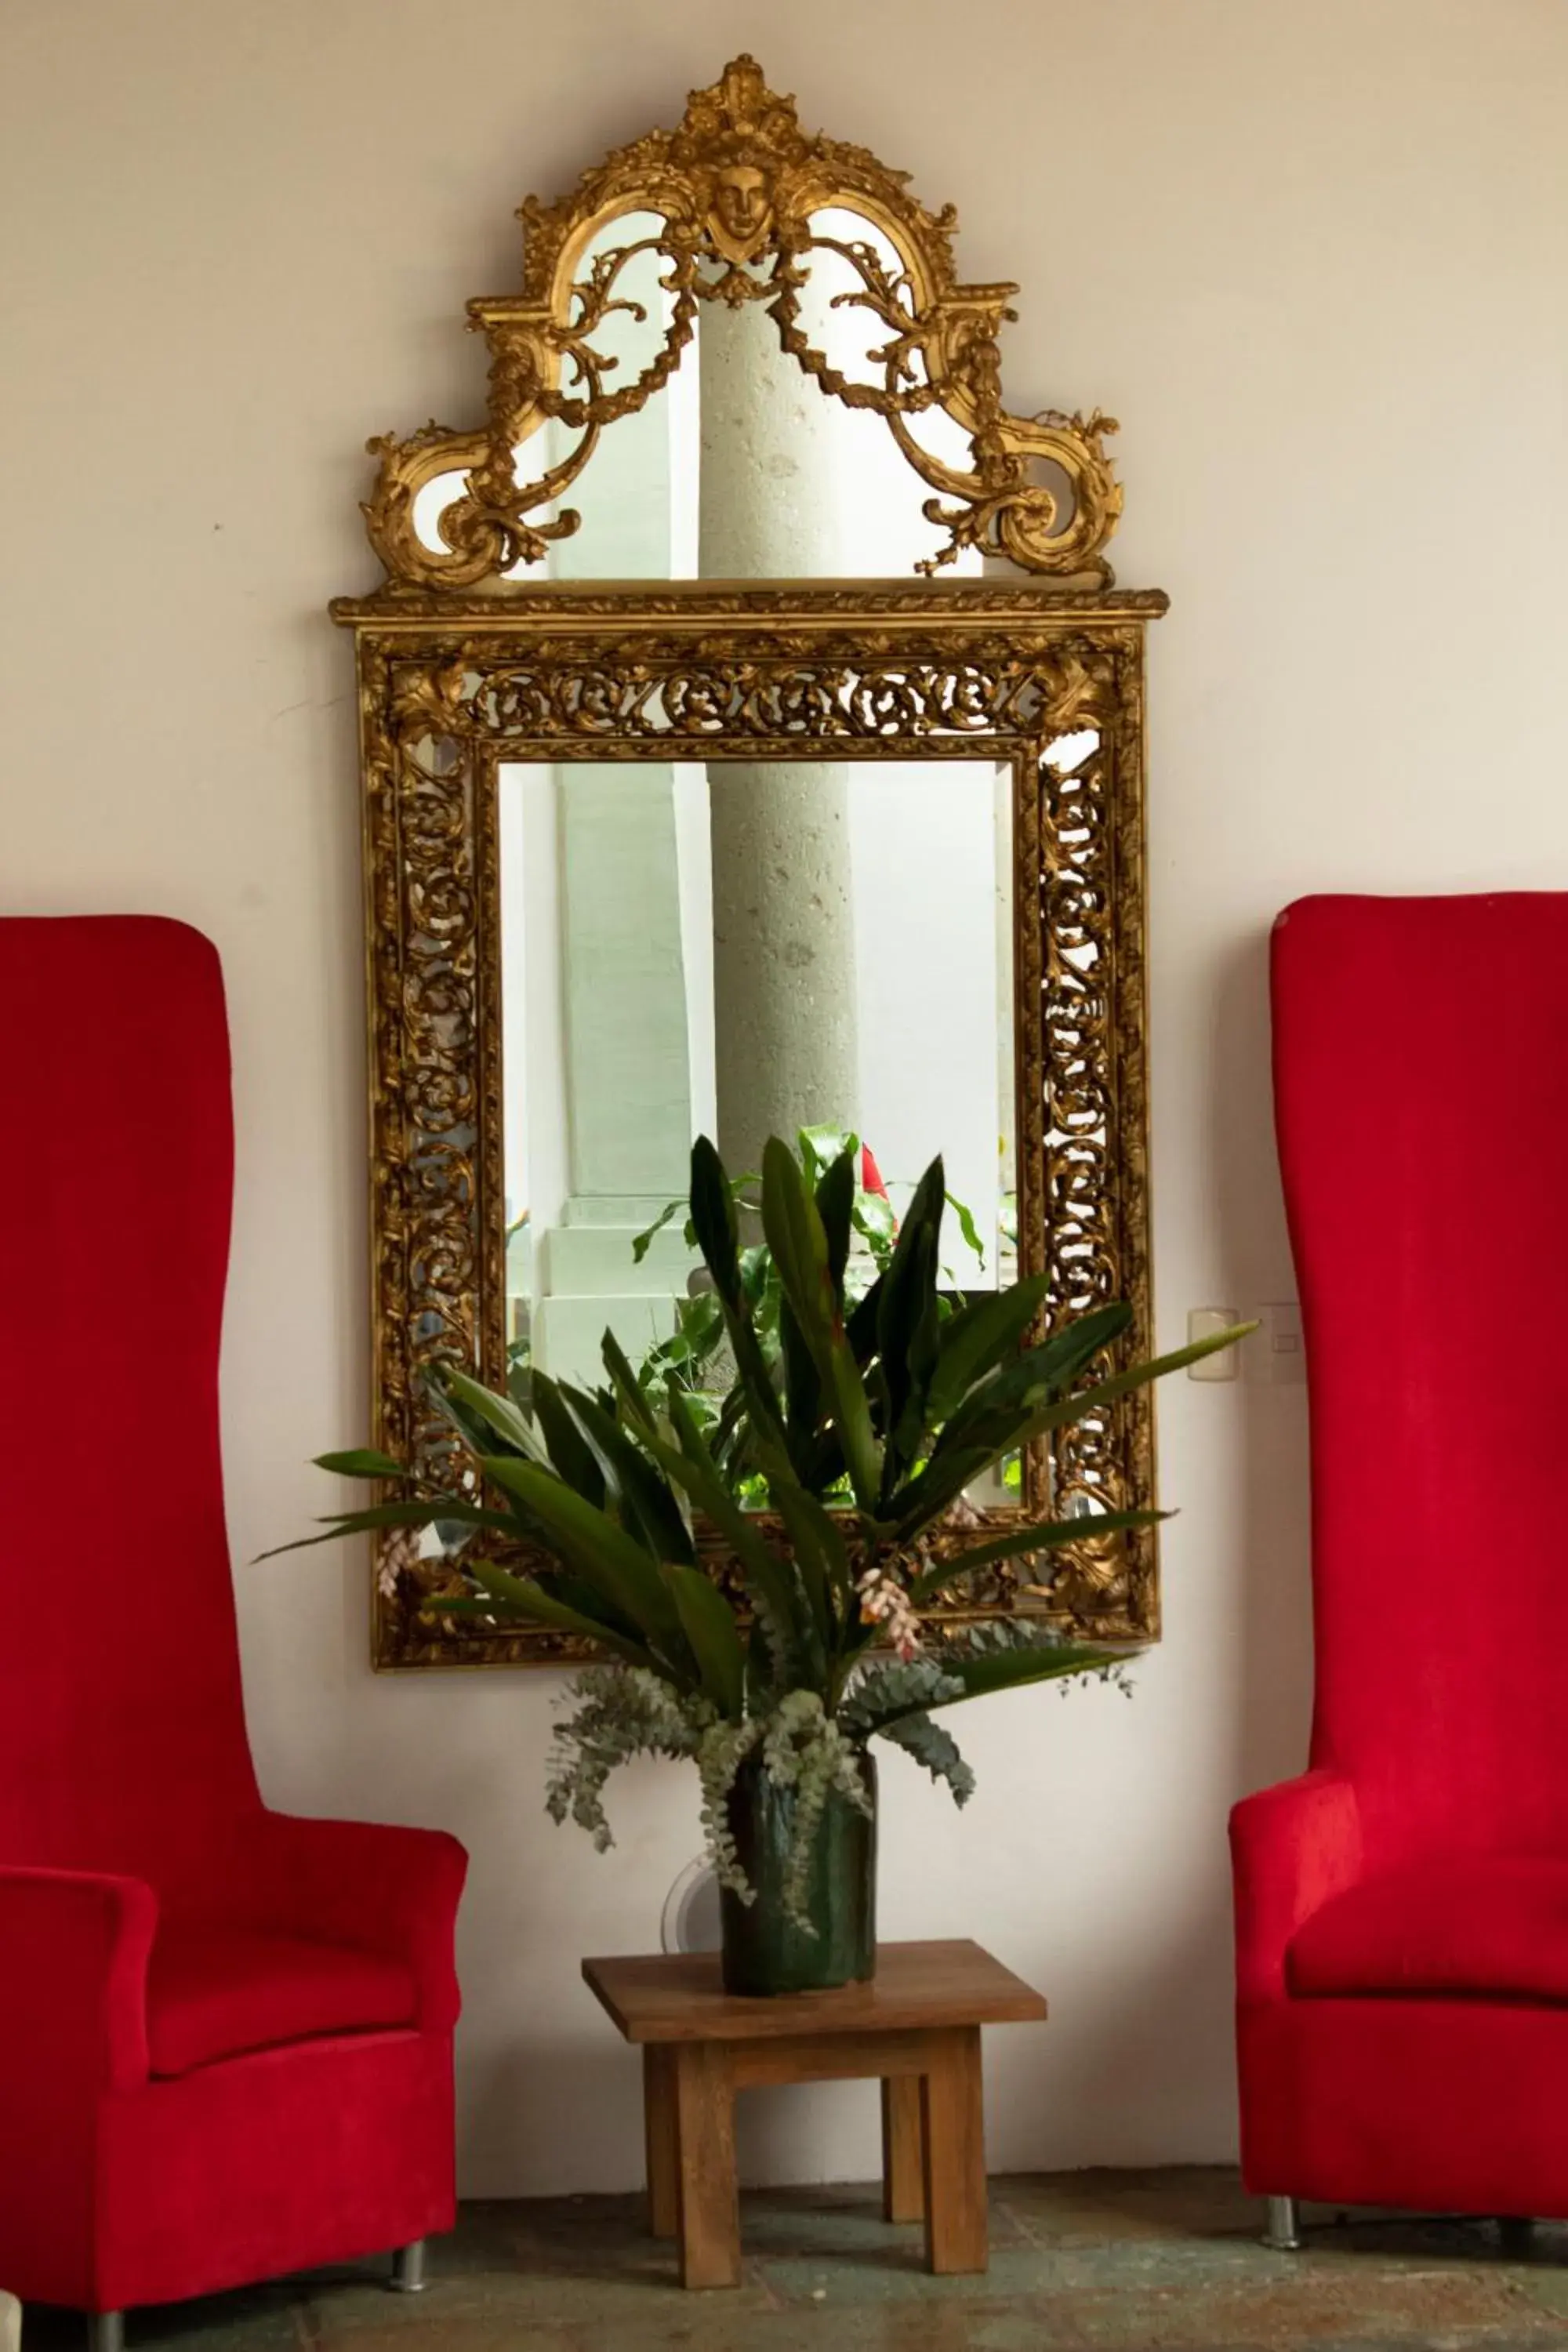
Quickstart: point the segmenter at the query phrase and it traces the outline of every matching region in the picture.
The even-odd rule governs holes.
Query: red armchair
[[[416,1830],[283,1818],[262,1806],[246,1738],[221,1486],[216,1367],[229,1229],[232,1152],[225,1006],[216,951],[189,928],[153,918],[0,919],[9,1140],[0,1161],[0,1424],[6,1432],[0,1492],[0,2281],[26,2299],[84,2307],[100,2347],[119,2344],[121,2311],[384,2249],[403,2249],[401,2284],[418,2284],[418,2242],[453,2220],[452,2033],[458,2009],[452,1933],[466,1858],[454,1839]]]
[[[1310,1385],[1316,1696],[1309,1772],[1241,1803],[1233,1815],[1243,2168],[1249,2188],[1272,2199],[1275,2241],[1294,2242],[1298,2197],[1524,2218],[1568,2216],[1568,1550],[1559,1474],[1568,1397],[1568,895],[1310,899],[1280,916],[1273,948],[1276,1104],[1282,1171],[1300,1290]]]

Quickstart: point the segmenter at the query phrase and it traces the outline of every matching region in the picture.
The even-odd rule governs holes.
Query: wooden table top
[[[763,2041],[806,2034],[862,2033],[1044,2020],[1047,2013],[1045,1998],[971,1939],[880,1944],[874,1979],[829,1990],[767,1998],[728,1996],[722,1990],[718,1953],[612,1957],[584,1959],[583,1976],[628,2042],[638,2043]]]

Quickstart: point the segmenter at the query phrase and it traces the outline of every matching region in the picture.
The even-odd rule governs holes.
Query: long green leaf
[[[744,1391],[753,1445],[765,1467],[787,1467],[788,1455],[785,1423],[768,1364],[759,1343],[738,1246],[738,1225],[731,1185],[713,1145],[705,1138],[699,1138],[692,1150],[692,1215],[700,1248],[713,1277],[736,1367],[737,1380]],[[759,1255],[749,1251],[746,1255],[758,1283],[766,1274]]]
[[[657,1428],[657,1417],[634,1369],[612,1330],[606,1327],[601,1339],[601,1355],[624,1416],[645,1432]]]
[[[569,1488],[551,1472],[510,1456],[484,1457],[480,1465],[486,1475],[516,1497],[565,1561],[661,1648],[676,1635],[672,1661],[679,1662],[684,1644],[677,1612],[657,1568],[640,1545],[602,1510]]]
[[[740,1294],[738,1222],[730,1183],[716,1149],[707,1137],[699,1137],[692,1146],[690,1167],[690,1213],[699,1248],[722,1297],[732,1307],[738,1304]]]
[[[923,1391],[919,1389],[920,1367],[910,1360],[916,1335],[928,1319],[934,1333],[936,1316],[936,1283],[945,1181],[940,1154],[924,1171],[911,1199],[880,1286],[877,1332],[877,1347],[888,1378],[890,1418],[896,1425],[911,1393],[917,1393],[923,1407]]]
[[[694,1566],[667,1565],[663,1571],[689,1643],[700,1670],[704,1690],[723,1716],[738,1721],[744,1709],[745,1652],[731,1606],[710,1577]]]
[[[929,1391],[939,1356],[942,1318],[936,1283],[938,1242],[936,1233],[927,1231],[915,1244],[906,1293],[898,1308],[899,1325],[879,1347],[879,1360],[888,1387],[889,1439],[884,1451],[881,1501],[889,1501],[905,1468],[920,1457],[925,1444],[930,1417]]]
[[[465,1562],[465,1572],[482,1586],[494,1612],[518,1616],[591,1640],[630,1664],[657,1671],[658,1663],[646,1646],[627,1638],[600,1622],[564,1604],[531,1580],[520,1578],[486,1561]],[[439,1602],[433,1601],[423,1613],[443,1614]]]
[[[347,1477],[403,1481],[414,1474],[382,1452],[369,1447],[326,1454],[314,1458],[314,1466]]]
[[[667,1483],[613,1416],[584,1391],[563,1381],[559,1392],[595,1454],[606,1480],[612,1483],[620,1501],[623,1524],[637,1534],[655,1563],[670,1562],[695,1565],[695,1554],[685,1518]]]
[[[838,1433],[856,1500],[863,1511],[876,1517],[881,1483],[881,1466],[865,1381],[842,1329],[834,1335],[829,1348],[829,1375]]]
[[[1237,1342],[1258,1328],[1257,1321],[1246,1322],[1130,1369],[1094,1386],[1076,1391],[1032,1415],[1020,1431],[996,1450],[994,1459],[1049,1431],[1071,1424],[1102,1404]]]
[[[353,1512],[331,1515],[330,1520],[318,1521],[324,1532],[268,1549],[257,1557],[258,1561],[355,1534],[402,1528],[412,1528],[428,1527],[439,1520],[459,1520],[465,1525],[488,1528],[515,1535],[517,1527],[506,1515],[487,1510],[459,1497],[447,1496],[410,1499],[367,1506]]]
[[[954,1313],[941,1328],[938,1362],[929,1393],[929,1409],[933,1424],[945,1422],[961,1402],[973,1382],[997,1365],[1015,1357],[1045,1301],[1051,1276],[1047,1272],[1025,1279],[1008,1288],[977,1297]]]
[[[981,1446],[966,1448],[940,1444],[925,1465],[890,1496],[884,1514],[891,1525],[894,1541],[901,1546],[912,1541],[922,1530],[942,1516],[966,1488],[1011,1447],[1004,1446],[998,1455]]]
[[[1102,1404],[1234,1342],[1258,1327],[1249,1322],[1131,1369],[1093,1387],[1079,1390],[1039,1410],[998,1412],[973,1434],[973,1441],[957,1439],[950,1423],[924,1468],[893,1497],[889,1510],[896,1540],[905,1544],[943,1512],[963,1489],[1009,1454],[1059,1427],[1068,1426]]]
[[[829,1279],[841,1302],[844,1280],[850,1247],[857,1180],[853,1145],[848,1143],[831,1160],[816,1183],[815,1196],[817,1212],[827,1242]]]
[[[847,1312],[845,1324],[846,1337],[857,1361],[864,1369],[875,1353],[881,1295],[885,1276],[879,1272],[869,1287]]]
[[[787,1296],[779,1299],[778,1326],[781,1361],[784,1372],[787,1440],[792,1465],[802,1483],[809,1483],[809,1465],[815,1451],[814,1440],[823,1415],[823,1393],[821,1375],[816,1360],[806,1342]]]
[[[670,1447],[661,1437],[647,1440],[650,1450],[668,1475],[683,1485],[694,1504],[712,1522],[733,1552],[744,1588],[767,1633],[780,1677],[788,1680],[798,1673],[807,1643],[805,1601],[797,1573],[773,1554],[714,1465],[684,1399],[672,1383],[668,1402],[679,1445]]]
[[[567,1485],[596,1507],[603,1507],[606,1489],[603,1466],[578,1424],[559,1383],[541,1372],[535,1372],[531,1393],[536,1416],[551,1465]]]
[[[770,1366],[764,1357],[752,1318],[743,1307],[733,1307],[721,1297],[725,1328],[736,1365],[737,1383],[743,1400],[748,1445],[763,1473],[788,1472],[789,1459],[787,1424]]]
[[[844,1329],[840,1300],[830,1280],[828,1243],[820,1215],[792,1152],[775,1137],[763,1149],[763,1221],[784,1290],[805,1343],[831,1394],[838,1435],[858,1503],[869,1513],[876,1510],[881,1479],[881,1467],[865,1383]]]
[[[1037,1344],[1006,1356],[976,1381],[945,1422],[942,1438],[952,1444],[990,1444],[998,1435],[1005,1438],[1017,1417],[1066,1392],[1089,1364],[1121,1335],[1131,1319],[1130,1309],[1114,1303],[1085,1314]]]
[[[783,1287],[803,1338],[826,1380],[836,1304],[829,1274],[829,1246],[823,1222],[795,1155],[778,1137],[770,1138],[763,1151],[763,1226]]]
[[[770,1489],[771,1498],[784,1522],[813,1614],[825,1673],[827,1659],[837,1647],[840,1627],[854,1617],[854,1593],[847,1553],[841,1530],[817,1497],[791,1480],[779,1480]]]
[[[442,1402],[460,1404],[474,1420],[524,1458],[542,1463],[548,1459],[541,1438],[510,1396],[500,1395],[450,1363],[442,1362],[437,1374],[434,1367],[426,1378],[426,1386]]]

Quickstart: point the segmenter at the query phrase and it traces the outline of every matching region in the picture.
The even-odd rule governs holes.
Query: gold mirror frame
[[[1163,595],[1110,591],[1101,548],[1121,503],[1098,446],[1104,420],[1011,418],[1000,408],[994,335],[1012,288],[959,286],[952,271],[951,214],[933,218],[865,151],[805,138],[749,58],[692,100],[679,133],[656,132],[611,156],[562,207],[522,207],[532,232],[523,297],[469,306],[492,340],[490,421],[481,431],[384,441],[369,532],[392,577],[371,596],[333,604],[356,637],[364,829],[370,1056],[374,1431],[376,1444],[443,1485],[450,1435],[422,1397],[424,1366],[448,1356],[503,1385],[506,1363],[497,771],[514,761],[978,759],[1012,767],[1020,1272],[1048,1271],[1047,1321],[1117,1297],[1132,1307],[1125,1360],[1151,1352],[1144,939],[1144,633]],[[710,268],[773,253],[770,308],[790,351],[792,281],[807,211],[848,202],[875,219],[905,258],[926,383],[972,434],[974,474],[943,479],[951,552],[974,546],[1098,585],[997,579],[889,583],[571,584],[500,577],[576,524],[563,510],[535,529],[542,485],[517,486],[513,452],[549,414],[574,420],[559,379],[582,341],[572,272],[595,226],[626,209],[660,209]],[[1026,1563],[1001,1567],[955,1617],[1031,1610],[1096,1638],[1147,1642],[1159,1633],[1157,1547],[1152,1528],[1054,1553],[1047,1585]],[[1152,1403],[1145,1389],[1030,1453],[1018,1510],[1118,1508],[1155,1499]],[[380,1668],[577,1663],[578,1646],[544,1630],[486,1631],[428,1612],[450,1578],[438,1561],[376,1579],[373,1655]],[[412,500],[426,481],[468,469],[468,492],[442,515],[443,554],[415,538]],[[584,447],[543,488],[552,502],[584,465],[598,429],[657,388],[647,379],[613,394],[592,394]],[[1034,457],[1052,457],[1073,483],[1071,517],[1026,472]],[[1094,730],[1098,746],[1076,765],[1047,758],[1058,739]],[[897,383],[883,414],[909,455]]]

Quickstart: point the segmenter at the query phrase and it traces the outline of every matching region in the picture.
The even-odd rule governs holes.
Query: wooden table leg
[[[719,2042],[670,2045],[674,2069],[681,2281],[687,2289],[738,2285],[741,2276],[738,2194],[733,2129],[733,2092],[726,2047]]]
[[[674,2068],[673,2054],[667,2044],[644,2045],[644,2088],[646,2168],[651,2233],[658,2239],[677,2238],[679,2220]]]
[[[988,2266],[988,2218],[984,2140],[983,2087],[980,2028],[963,2027],[932,2033],[931,2070],[921,2079],[924,2136],[925,2224],[928,2269],[936,2273],[983,2273]]]
[[[881,2084],[884,2214],[889,2222],[910,2222],[922,2220],[925,2212],[923,2141],[921,2077],[912,2074],[882,2078]]]

